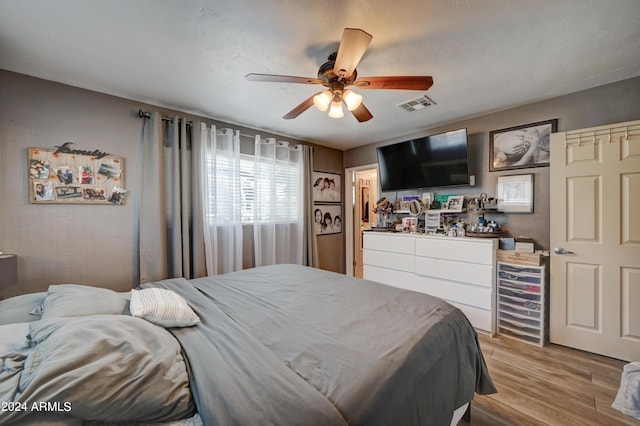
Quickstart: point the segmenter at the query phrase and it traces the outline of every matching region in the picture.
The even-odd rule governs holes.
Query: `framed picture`
[[[497,190],[497,202],[498,210],[507,213],[533,213],[534,191],[534,174],[523,174],[521,175],[516,175],[502,176],[498,177]]]
[[[549,162],[550,134],[557,131],[557,119],[545,121],[493,131],[490,132],[490,171],[496,171],[535,167],[548,166]]]
[[[462,212],[464,199],[464,196],[449,196],[448,199],[447,203],[447,207],[446,209],[452,212]]]
[[[67,142],[56,149],[31,147],[27,148],[28,182],[28,195],[30,203],[41,204],[124,204],[126,191],[124,187],[124,158],[107,154],[96,150],[92,151],[84,150],[70,150],[71,142]],[[121,196],[115,201],[109,197],[115,191]]]
[[[314,171],[312,180],[313,202],[331,203],[334,202],[338,203],[341,202],[341,174]]]
[[[318,235],[336,234],[342,232],[342,221],[341,205],[331,204],[316,204],[314,207],[314,218],[315,234]]]

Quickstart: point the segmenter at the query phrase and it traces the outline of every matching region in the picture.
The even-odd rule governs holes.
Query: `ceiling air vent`
[[[426,95],[421,96],[421,97],[404,102],[397,105],[399,107],[409,112],[424,109],[427,107],[437,104]]]

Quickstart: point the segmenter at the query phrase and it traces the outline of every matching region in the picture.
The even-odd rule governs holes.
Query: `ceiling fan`
[[[356,68],[373,37],[363,30],[354,28],[345,28],[342,37],[338,50],[330,55],[327,62],[320,66],[317,78],[311,78],[266,74],[248,74],[244,77],[250,81],[287,83],[320,84],[328,89],[312,95],[285,115],[283,119],[294,119],[313,105],[323,112],[329,109],[328,115],[333,118],[340,118],[344,116],[343,103],[359,122],[369,121],[373,116],[362,102],[362,96],[347,87],[354,86],[359,89],[427,90],[434,84],[431,76],[394,76],[357,78],[357,72]]]

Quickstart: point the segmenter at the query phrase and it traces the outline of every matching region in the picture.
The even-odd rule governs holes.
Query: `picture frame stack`
[[[341,233],[343,221],[341,199],[342,189],[341,174],[319,171],[313,171],[312,190],[314,206],[314,226],[316,235],[325,235]]]

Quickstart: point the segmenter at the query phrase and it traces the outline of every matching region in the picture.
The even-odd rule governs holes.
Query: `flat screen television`
[[[377,148],[378,167],[382,191],[393,191],[441,186],[469,185],[468,149],[467,128],[456,130],[406,141]]]

